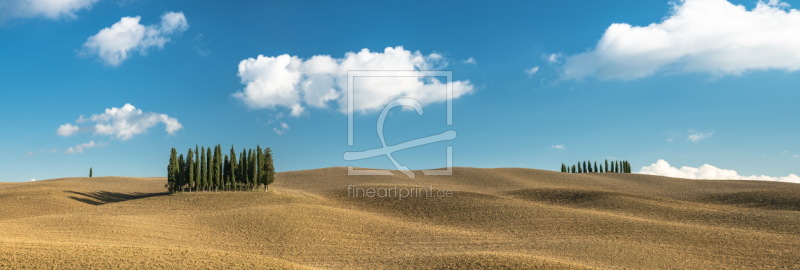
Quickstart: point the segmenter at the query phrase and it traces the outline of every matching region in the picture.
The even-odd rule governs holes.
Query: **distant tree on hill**
[[[604,173],[608,172],[623,173],[632,173],[632,167],[629,161],[624,160],[620,160],[612,161],[604,160],[603,162],[598,164],[598,161],[580,161],[573,165],[569,166],[563,163],[561,165],[561,172],[568,173]]]
[[[93,176],[93,169],[91,166],[89,172],[89,177],[92,178]]]

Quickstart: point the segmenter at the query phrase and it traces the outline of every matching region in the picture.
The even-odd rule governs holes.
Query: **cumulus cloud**
[[[146,54],[148,49],[155,47],[162,49],[166,43],[170,41],[170,36],[176,33],[186,31],[189,26],[187,20],[182,12],[169,12],[161,16],[161,22],[156,25],[144,25],[140,24],[141,17],[124,17],[110,27],[105,28],[101,30],[95,35],[89,37],[83,46],[86,53],[96,55],[106,64],[114,67],[118,66],[134,53]]]
[[[337,103],[341,112],[346,113],[347,72],[359,70],[390,71],[411,71],[430,70],[443,67],[447,64],[443,57],[438,54],[423,55],[418,51],[413,52],[399,47],[388,47],[382,52],[372,52],[365,48],[358,52],[348,52],[341,59],[326,55],[319,55],[304,59],[286,54],[275,56],[260,56],[240,61],[237,74],[246,88],[232,95],[251,109],[260,109],[281,107],[290,109],[291,116],[301,116],[307,107],[326,108],[333,102]],[[437,78],[429,77],[366,77],[359,78],[354,90],[354,109],[363,112],[377,110],[394,98],[414,98],[423,104],[444,101],[446,100],[445,84]],[[474,90],[470,81],[453,81],[453,98],[457,98]]]
[[[645,26],[634,26],[624,23],[615,23],[609,26],[595,48],[587,52],[567,57],[563,69],[563,77],[567,79],[580,79],[588,77],[629,80],[650,76],[658,72],[679,73],[704,73],[716,76],[736,75],[753,70],[776,70],[795,71],[800,69],[800,39],[797,34],[800,30],[800,11],[789,8],[788,4],[777,0],[759,1],[751,11],[741,5],[735,5],[725,0],[681,0],[674,4],[671,14],[662,21]]]
[[[82,128],[93,131],[94,135],[100,135],[109,136],[123,141],[131,139],[136,135],[144,133],[149,129],[159,124],[164,124],[166,132],[172,135],[183,127],[178,120],[167,115],[151,112],[144,112],[130,104],[126,104],[120,108],[113,107],[106,109],[104,113],[93,115],[87,118],[82,116],[75,122],[81,126],[73,125],[69,123],[60,126],[58,131],[60,136],[63,127],[73,133]]]
[[[530,76],[535,75],[539,70],[539,66],[537,66],[527,69],[525,69],[524,72]]]
[[[693,143],[697,143],[701,140],[711,137],[713,134],[713,132],[699,132],[692,130],[690,130],[687,139]]]
[[[475,58],[471,57],[469,57],[469,58],[463,61],[466,64],[477,64],[477,60]]]
[[[60,125],[58,129],[57,130],[57,134],[60,136],[65,136],[63,137],[71,136],[75,134],[81,129],[77,126],[68,123],[66,124]]]
[[[103,143],[95,143],[95,141],[91,140],[91,141],[71,147],[68,148],[65,152],[65,153],[70,154],[76,154],[83,153],[85,149],[90,149],[92,148],[105,146],[105,144]]]
[[[41,17],[51,19],[72,19],[77,17],[76,12],[89,8],[99,0],[4,0],[0,2],[0,21],[12,18],[28,18]]]
[[[646,174],[689,179],[727,180],[751,180],[774,181],[800,183],[800,176],[793,174],[782,177],[773,177],[764,175],[756,176],[758,175],[745,176],[739,175],[737,171],[733,170],[718,168],[709,164],[705,164],[697,168],[685,166],[678,168],[672,166],[666,161],[662,159],[654,163],[641,169],[638,173]]]
[[[553,149],[557,149],[562,150],[560,149],[565,149],[565,145],[557,144],[555,145],[551,145],[552,150]]]

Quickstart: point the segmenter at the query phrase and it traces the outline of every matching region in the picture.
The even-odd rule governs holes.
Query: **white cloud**
[[[690,130],[687,139],[688,140],[694,143],[696,143],[700,141],[701,140],[711,137],[713,134],[713,132],[705,132],[705,133],[692,130]]]
[[[11,18],[27,18],[42,17],[50,19],[73,19],[77,17],[76,12],[86,9],[90,9],[92,5],[99,0],[4,0],[0,2],[0,20]]]
[[[564,55],[559,53],[558,54],[554,53],[549,55],[548,54],[547,59],[548,63],[553,64],[560,63],[560,59],[563,58]]]
[[[707,164],[705,164],[697,168],[693,167],[684,166],[680,168],[673,167],[666,161],[662,159],[655,163],[642,168],[638,173],[680,178],[695,179],[722,180],[751,180],[774,181],[800,183],[800,176],[793,174],[782,177],[773,177],[764,175],[756,176],[758,175],[744,176],[740,175],[734,170],[723,169]]]
[[[57,134],[60,136],[65,136],[63,137],[71,136],[75,134],[81,129],[77,126],[68,123],[66,124],[60,125],[58,129],[57,130]]]
[[[800,158],[800,154],[793,154],[792,157],[795,158]]]
[[[93,148],[105,146],[105,144],[103,143],[95,143],[95,141],[91,140],[89,142],[77,145],[73,147],[69,147],[65,152],[65,153],[70,154],[76,154],[83,153],[84,150]]]
[[[469,59],[464,60],[464,63],[467,64],[477,64],[477,60],[475,58],[471,57],[467,58]]]
[[[565,145],[557,144],[555,145],[551,145],[552,150],[553,149],[557,149],[562,150],[560,149],[565,149]]]
[[[148,49],[155,47],[161,49],[171,39],[168,37],[175,33],[185,31],[189,28],[186,18],[182,12],[169,12],[162,15],[160,24],[147,26],[140,24],[141,17],[124,17],[110,27],[102,29],[95,35],[88,38],[84,45],[84,51],[99,56],[108,66],[118,66],[134,53],[146,54]]]
[[[134,136],[145,132],[158,124],[164,124],[166,132],[172,135],[183,127],[178,120],[167,115],[151,112],[144,112],[130,104],[126,104],[120,108],[113,107],[106,109],[104,113],[100,114],[95,114],[88,118],[81,116],[76,122],[79,124],[85,124],[89,123],[91,125],[84,125],[84,127],[93,131],[95,135],[101,135],[110,136],[123,141],[133,138]],[[72,124],[66,124],[61,127],[66,125],[73,126]]]
[[[334,58],[328,55],[319,55],[304,59],[286,54],[275,56],[260,56],[240,61],[238,69],[238,75],[245,87],[242,91],[237,92],[232,95],[243,101],[245,105],[252,109],[269,109],[280,107],[289,108],[292,116],[302,115],[307,107],[327,108],[332,101],[336,101],[341,112],[346,113],[347,72],[351,70],[374,70],[378,71],[397,70],[409,71],[429,70],[444,67],[447,63],[440,54],[424,55],[417,51],[413,52],[399,47],[388,47],[382,52],[372,52],[365,48],[358,52],[348,52],[341,58]],[[391,100],[397,98],[413,98],[424,104],[446,101],[445,85],[436,78],[398,77],[366,77],[359,79],[355,89],[354,110],[365,112],[380,109]],[[457,98],[472,91],[473,87],[469,81],[453,81],[453,98]]]
[[[290,128],[290,127],[287,123],[283,122],[281,122],[279,127],[277,127],[273,128],[273,132],[274,132],[279,135],[282,135],[286,133]]]
[[[569,79],[580,79],[588,77],[629,80],[650,76],[658,72],[679,73],[707,73],[715,76],[738,75],[749,70],[776,70],[795,71],[800,69],[800,39],[797,34],[800,30],[800,11],[788,8],[788,4],[774,0],[767,2],[759,1],[751,11],[743,6],[733,4],[725,0],[681,0],[673,5],[672,13],[662,21],[645,26],[634,26],[624,23],[615,23],[608,27],[594,49],[587,52],[568,57],[563,67],[563,77]]]
[[[539,70],[539,66],[536,66],[529,69],[525,69],[524,72],[530,76],[535,75]]]

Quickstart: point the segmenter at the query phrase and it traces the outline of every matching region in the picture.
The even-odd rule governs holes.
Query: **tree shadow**
[[[71,199],[82,202],[87,204],[96,205],[103,205],[103,204],[120,202],[157,196],[169,195],[169,192],[153,193],[122,193],[103,191],[84,193],[85,192],[67,191],[64,192],[77,195],[83,196],[81,197],[73,196],[69,196]]]

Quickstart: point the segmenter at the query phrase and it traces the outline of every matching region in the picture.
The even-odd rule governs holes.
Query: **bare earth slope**
[[[24,183],[1,183],[0,193],[0,268],[187,268],[294,269],[317,268],[506,268],[510,269],[657,268],[800,268],[800,184],[744,181],[698,181],[630,174],[567,174],[531,169],[494,169],[454,168],[454,176],[424,176],[418,171],[414,180],[395,172],[396,176],[348,176],[346,167],[313,170],[279,173],[269,192],[211,192],[164,194],[164,178],[70,178]],[[354,188],[432,188],[436,191],[453,191],[450,197],[367,197],[364,192],[352,197]]]

